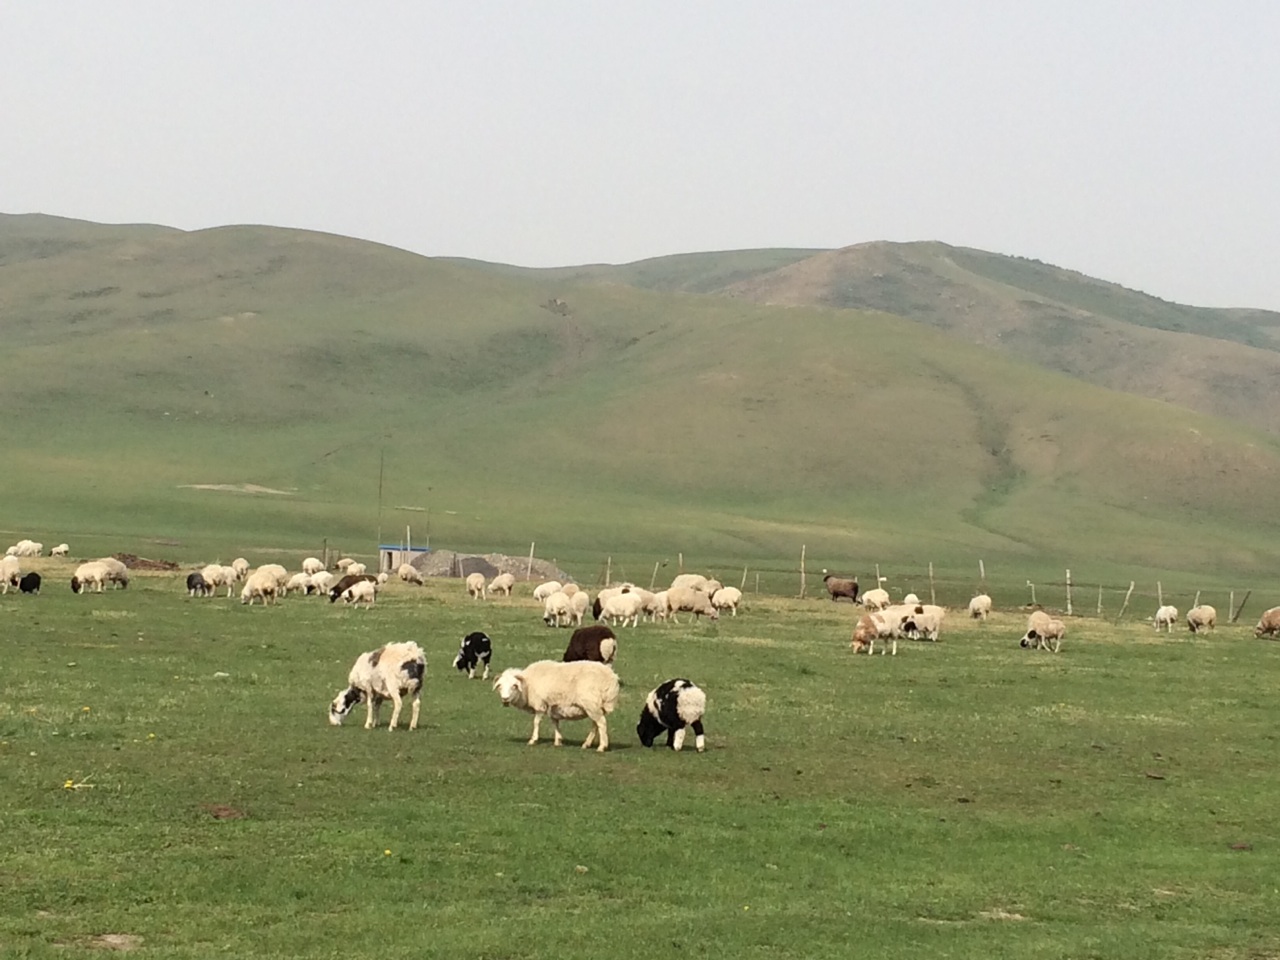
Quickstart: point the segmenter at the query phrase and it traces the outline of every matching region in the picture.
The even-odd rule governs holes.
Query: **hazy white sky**
[[[1185,303],[1280,308],[1280,4],[1271,0],[963,0],[779,2],[768,0],[579,0],[374,2],[197,0],[0,0],[0,212],[44,212],[106,222],[154,222],[190,229],[236,222],[302,227],[367,238],[417,251],[539,266],[634,259],[688,251],[773,246],[836,247],[874,239],[933,239],[1045,260]]]

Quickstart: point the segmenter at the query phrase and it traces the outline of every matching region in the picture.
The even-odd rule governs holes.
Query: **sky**
[[[1185,304],[1280,308],[1280,4],[1269,0],[951,0],[731,0],[359,2],[250,0],[63,0],[41,3],[0,0],[0,210],[112,222],[150,222],[191,230],[241,222],[313,229],[372,240],[418,252],[537,266],[628,261],[674,253],[760,247],[838,247],[874,240],[936,240],[1047,261]]]

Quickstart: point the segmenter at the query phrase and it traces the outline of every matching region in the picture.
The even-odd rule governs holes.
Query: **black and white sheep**
[[[419,717],[421,692],[426,671],[425,655],[415,642],[388,644],[378,649],[361,654],[350,671],[347,688],[337,694],[331,704],[328,717],[331,725],[339,726],[347,714],[362,700],[367,704],[366,730],[377,726],[380,706],[387,699],[393,700],[394,708],[388,727],[389,732],[396,728],[404,696],[412,695],[412,708],[408,730],[415,730]]]
[[[482,662],[484,667],[482,679],[488,679],[492,652],[492,640],[482,632],[472,632],[463,638],[458,653],[453,662],[454,668],[460,671],[466,671],[469,680],[474,678],[475,671]]]
[[[576,629],[572,635],[563,657],[563,662],[592,661],[603,663],[612,663],[615,658],[617,649],[617,639],[612,629],[606,625],[596,624]]]
[[[705,738],[702,720],[706,707],[706,698],[703,690],[687,679],[678,678],[666,681],[648,694],[636,731],[644,747],[652,747],[657,737],[665,730],[667,734],[667,746],[677,751],[682,750],[686,727],[693,727],[697,752],[705,752]]]
[[[194,597],[204,597],[210,594],[212,590],[199,571],[194,571],[189,573],[186,579],[186,586],[189,596]]]

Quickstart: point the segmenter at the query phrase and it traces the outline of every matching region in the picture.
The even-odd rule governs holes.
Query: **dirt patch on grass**
[[[107,933],[86,938],[78,942],[79,945],[91,948],[119,951],[130,951],[140,948],[145,939],[138,935],[118,933]]]
[[[220,820],[235,820],[244,819],[248,816],[246,812],[226,804],[213,804],[208,803],[200,805],[202,809],[215,819]]]
[[[127,568],[132,569],[160,571],[175,571],[179,569],[179,563],[163,560],[154,560],[127,553],[117,553],[112,556],[126,565]]]

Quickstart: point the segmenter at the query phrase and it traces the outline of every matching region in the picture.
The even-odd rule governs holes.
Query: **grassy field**
[[[526,747],[530,717],[502,707],[486,682],[468,681],[448,667],[461,635],[476,628],[491,634],[498,668],[560,654],[568,634],[543,627],[528,596],[474,604],[455,580],[416,589],[393,584],[372,611],[296,597],[268,610],[225,600],[188,600],[176,575],[138,575],[127,591],[74,597],[63,583],[70,564],[41,560],[49,582],[40,597],[0,596],[0,831],[0,955],[39,958],[87,955],[112,941],[150,956],[561,958],[657,956],[1255,958],[1280,954],[1276,930],[1280,771],[1276,764],[1280,646],[1252,638],[1252,619],[1207,638],[1156,635],[1149,624],[1074,618],[1060,656],[1018,649],[1024,615],[1008,608],[983,625],[952,618],[940,644],[903,643],[897,657],[853,657],[847,645],[854,611],[848,604],[750,596],[741,615],[713,624],[647,625],[623,633],[617,669],[625,684],[608,755],[577,750],[585,725],[567,724],[568,748]],[[359,651],[406,638],[423,645],[430,663],[421,728],[413,733],[327,726],[324,711]],[[632,732],[644,693],[671,676],[692,677],[709,692],[707,754],[643,750]]]

